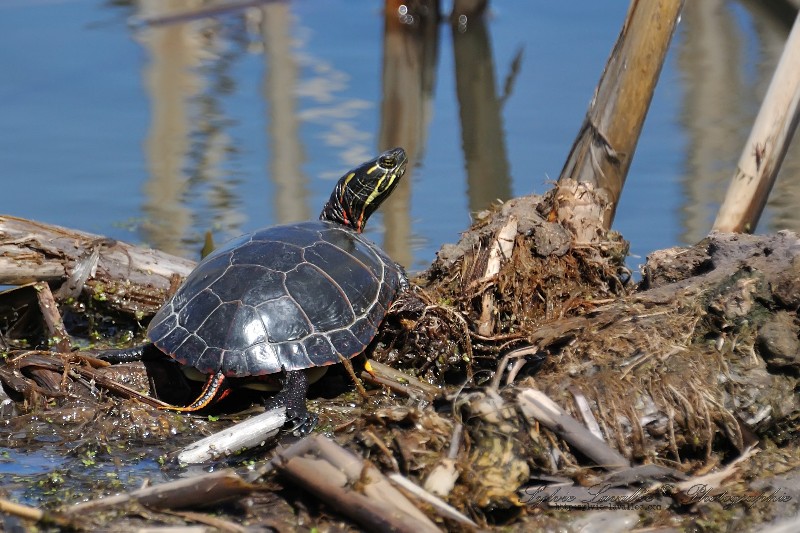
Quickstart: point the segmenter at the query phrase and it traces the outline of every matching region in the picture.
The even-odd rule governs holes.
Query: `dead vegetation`
[[[543,527],[565,519],[559,512],[572,507],[557,499],[559,490],[587,503],[595,486],[616,497],[595,508],[596,513],[627,497],[628,510],[642,526],[684,524],[712,511],[727,519],[764,521],[793,513],[797,502],[791,479],[796,468],[798,348],[799,238],[791,232],[759,237],[716,234],[693,247],[660,251],[649,258],[642,282],[635,286],[623,264],[624,240],[575,247],[561,228],[538,214],[540,198],[521,198],[485,215],[455,246],[443,249],[434,265],[417,279],[413,295],[396,303],[370,351],[376,371],[364,399],[355,392],[346,371],[334,372],[313,390],[322,433],[294,451],[298,460],[271,459],[271,443],[226,462],[254,465],[223,486],[220,499],[235,502],[216,505],[233,524],[274,525],[279,508],[285,523],[328,524],[332,516],[346,516],[367,528],[411,529],[485,527],[500,523],[520,528]],[[4,446],[25,450],[44,439],[73,444],[73,455],[112,462],[136,453],[168,459],[192,440],[230,425],[230,420],[209,421],[157,410],[159,402],[146,396],[149,381],[141,364],[110,367],[85,354],[13,350],[15,345],[45,343],[51,335],[12,336],[14,321],[32,314],[42,301],[31,294],[26,306],[14,291],[5,294],[4,335],[9,347],[0,378],[8,398],[2,432]],[[103,512],[72,504],[127,488],[100,485],[66,499],[57,509],[79,527],[132,526],[140,515],[165,523],[207,522],[199,513],[177,515],[169,509],[202,505],[173,496],[169,483],[155,486],[144,501],[128,489],[125,506],[107,498]],[[719,494],[766,495],[764,471],[784,472],[789,480],[779,502],[763,497],[757,514],[739,515],[735,505],[717,507]],[[114,318],[114,332],[132,325],[109,300],[83,299],[82,308]],[[303,472],[338,471],[350,460],[357,461],[346,476],[332,484]],[[251,399],[242,395],[220,406],[218,415],[248,406]],[[387,493],[386,482],[397,487],[421,516]],[[691,489],[701,484],[711,491],[704,501]],[[365,504],[377,494],[384,495],[376,508]],[[188,485],[213,483],[201,474]],[[314,494],[324,506],[312,505],[307,494]],[[132,500],[150,511],[131,511]],[[384,520],[391,516],[401,516],[393,526]],[[498,235],[512,244],[496,245]],[[387,477],[375,486],[378,471]]]

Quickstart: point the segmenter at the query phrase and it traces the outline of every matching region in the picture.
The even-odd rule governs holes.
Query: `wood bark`
[[[61,285],[68,281],[74,273],[79,272],[78,279],[85,279],[77,289],[121,312],[142,316],[153,314],[162,305],[172,288],[195,267],[193,261],[148,248],[135,246],[93,234],[6,215],[0,215],[0,285],[21,285],[32,282],[47,282],[53,285]],[[65,295],[70,296],[73,291],[69,290]]]

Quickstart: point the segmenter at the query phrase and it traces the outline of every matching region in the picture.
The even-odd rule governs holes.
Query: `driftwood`
[[[160,484],[126,493],[79,503],[67,508],[67,512],[71,515],[121,506],[133,502],[156,508],[195,508],[208,507],[252,492],[258,488],[245,480],[230,468],[199,475]]]
[[[87,233],[10,216],[3,214],[0,218],[0,285],[21,285],[32,282],[46,282],[56,285],[64,283],[76,272],[81,273],[78,290],[85,290],[95,301],[106,301],[109,306],[121,312],[142,316],[153,314],[163,303],[170,290],[193,269],[194,262],[151,249],[133,246],[122,242]],[[66,291],[69,296],[74,291]]]
[[[224,430],[202,439],[186,447],[177,454],[176,459],[178,463],[187,464],[203,463],[234,454],[263,444],[270,439],[276,436],[286,421],[285,407],[281,407],[247,419]]]

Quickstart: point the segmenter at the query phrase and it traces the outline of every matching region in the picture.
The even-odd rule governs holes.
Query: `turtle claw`
[[[307,411],[304,406],[301,408],[293,408],[289,406],[284,398],[276,396],[272,401],[267,403],[267,410],[273,409],[282,406],[286,406],[286,419],[282,429],[296,437],[303,437],[309,434],[314,428],[318,421],[318,416]]]
[[[296,437],[303,437],[307,435],[313,430],[317,423],[319,417],[315,414],[312,414],[307,411],[299,412],[287,409],[287,420],[284,426],[285,430]]]

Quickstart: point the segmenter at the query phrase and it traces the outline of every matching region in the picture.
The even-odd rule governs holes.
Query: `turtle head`
[[[369,217],[392,192],[405,171],[407,160],[406,152],[401,148],[393,148],[382,153],[377,157],[348,172],[338,182],[323,209],[319,219],[340,223],[360,233],[363,229]]]

